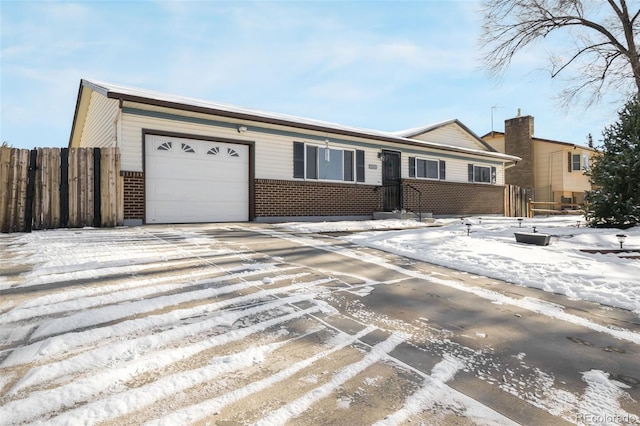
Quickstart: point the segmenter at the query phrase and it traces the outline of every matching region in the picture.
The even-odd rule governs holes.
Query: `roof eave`
[[[124,101],[150,105],[218,116],[242,120],[249,120],[266,124],[279,125],[352,137],[372,139],[378,141],[394,143],[419,147],[428,147],[441,150],[495,158],[508,162],[520,161],[519,157],[499,153],[494,150],[487,152],[472,150],[451,146],[445,146],[428,142],[416,141],[409,138],[389,136],[374,133],[360,132],[353,130],[341,129],[308,123],[303,123],[290,120],[262,116],[258,114],[230,111],[218,108],[199,106],[129,94],[107,89],[101,86],[84,81],[88,86],[109,98]]]

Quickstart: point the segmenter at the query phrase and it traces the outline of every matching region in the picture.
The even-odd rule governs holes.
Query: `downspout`
[[[508,165],[506,165],[502,168],[505,170],[513,167],[517,165],[518,162],[516,161]]]
[[[122,134],[122,111],[123,110],[119,109],[114,119],[115,133],[115,145],[117,148],[121,148]]]
[[[118,110],[115,117],[114,123],[116,127],[116,144],[115,144],[117,148],[121,148],[122,136],[122,115],[123,101],[124,100],[120,99],[119,100]]]

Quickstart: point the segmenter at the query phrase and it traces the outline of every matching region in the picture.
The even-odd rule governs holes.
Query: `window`
[[[157,150],[161,150],[168,151],[172,149],[172,142],[168,141],[163,143],[157,147]]]
[[[569,151],[568,156],[568,171],[570,172],[581,171],[585,171],[589,169],[589,157],[588,153],[575,154]]]
[[[299,178],[353,182],[354,178],[359,182],[364,182],[364,151],[322,147],[306,144],[299,142],[294,142],[293,150],[294,156],[293,160],[294,178]]]
[[[572,157],[572,171],[580,171],[581,169],[581,156],[578,154],[573,154]]]
[[[468,181],[476,183],[489,183],[496,184],[497,171],[496,167],[491,166],[483,166],[471,164],[468,164]]]
[[[184,143],[181,144],[181,149],[183,152],[190,153],[195,153],[194,149],[189,145]]]
[[[436,179],[445,180],[446,176],[445,161],[441,160],[425,159],[413,157],[409,157],[409,177],[414,177],[430,179]]]
[[[353,163],[345,164],[343,160],[343,151],[337,149],[319,148],[318,151],[319,179],[328,180],[347,180],[343,178],[345,174],[353,175]],[[348,168],[348,172],[344,170]]]

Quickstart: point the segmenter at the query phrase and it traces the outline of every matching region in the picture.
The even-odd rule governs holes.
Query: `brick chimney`
[[[529,115],[521,116],[520,108],[515,118],[505,120],[505,154],[514,155],[523,159],[515,166],[505,170],[505,183],[519,186],[523,188],[532,189],[535,187],[534,173],[534,151],[532,138],[534,131],[534,117]]]

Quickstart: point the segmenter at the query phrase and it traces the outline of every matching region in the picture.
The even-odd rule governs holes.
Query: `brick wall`
[[[504,187],[493,185],[446,182],[415,179],[406,179],[405,182],[421,191],[422,212],[431,212],[435,215],[451,215],[504,214]],[[406,207],[410,209],[414,210],[411,205]]]
[[[351,216],[372,215],[378,204],[379,195],[375,190],[375,186],[359,184],[349,184],[261,179],[255,179],[255,217],[286,216]]]
[[[260,179],[255,179],[255,217],[308,216],[367,216],[380,209],[381,193],[372,185]],[[417,179],[404,180],[422,192],[422,212],[431,212],[436,215],[503,214],[503,186],[430,181]],[[124,179],[124,219],[144,219],[144,174],[140,172],[122,172]]]
[[[121,172],[124,179],[124,219],[140,219],[144,220],[144,192],[145,188],[144,175],[142,172]]]

